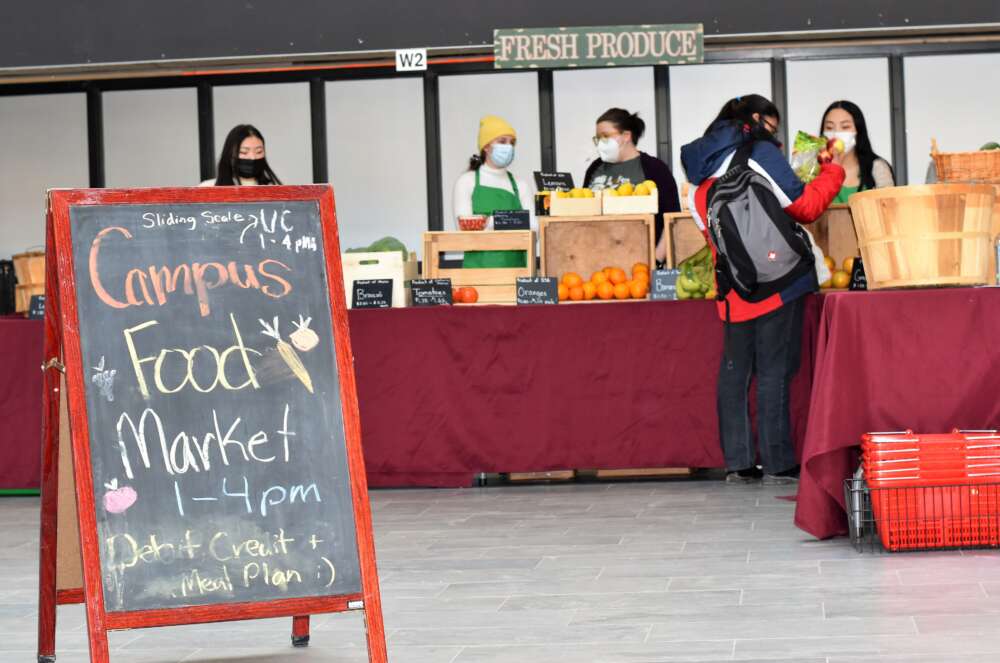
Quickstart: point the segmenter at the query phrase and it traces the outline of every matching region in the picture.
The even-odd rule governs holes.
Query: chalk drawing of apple
[[[119,514],[124,512],[136,502],[138,496],[135,490],[129,486],[118,487],[118,482],[116,478],[111,481],[103,485],[109,490],[103,495],[103,503],[106,510],[110,513]]]

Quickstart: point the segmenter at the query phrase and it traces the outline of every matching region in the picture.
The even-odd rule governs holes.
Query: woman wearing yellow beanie
[[[532,193],[529,187],[523,180],[515,178],[507,169],[513,160],[516,141],[516,131],[504,120],[495,116],[485,116],[480,121],[478,139],[479,153],[470,160],[469,170],[461,175],[454,186],[453,203],[455,218],[472,215],[482,215],[491,216],[496,210],[531,210]],[[469,268],[526,267],[526,251],[467,251],[464,255],[463,266]]]

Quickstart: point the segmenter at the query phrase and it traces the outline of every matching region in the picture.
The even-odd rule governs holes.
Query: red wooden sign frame
[[[47,224],[47,240],[44,403],[41,531],[40,535],[39,662],[55,661],[56,604],[86,602],[91,663],[109,663],[108,630],[293,616],[292,642],[301,647],[309,641],[309,615],[363,609],[365,614],[369,659],[373,663],[386,663],[387,657],[365,469],[361,443],[357,393],[347,315],[333,193],[330,186],[223,187],[114,190],[91,189],[50,191]],[[284,201],[315,201],[319,207],[343,415],[347,456],[361,574],[361,593],[342,596],[284,599],[270,601],[108,613],[104,605],[85,393],[85,381],[80,340],[69,206],[140,204],[275,202]],[[59,420],[59,357],[64,362],[69,411],[83,575],[83,588],[56,590]]]

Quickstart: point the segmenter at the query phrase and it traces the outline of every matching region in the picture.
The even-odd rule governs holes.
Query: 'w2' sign
[[[428,66],[427,61],[427,53],[424,47],[419,49],[410,49],[398,50],[395,52],[396,58],[396,71],[422,71],[427,70]]]

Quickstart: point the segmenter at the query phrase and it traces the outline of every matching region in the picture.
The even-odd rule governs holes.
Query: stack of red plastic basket
[[[1000,545],[1000,435],[995,431],[956,431],[949,434],[915,434],[911,431],[888,433],[872,433],[862,436],[862,463],[867,484],[870,490],[873,514],[883,546],[891,551],[938,548]]]

